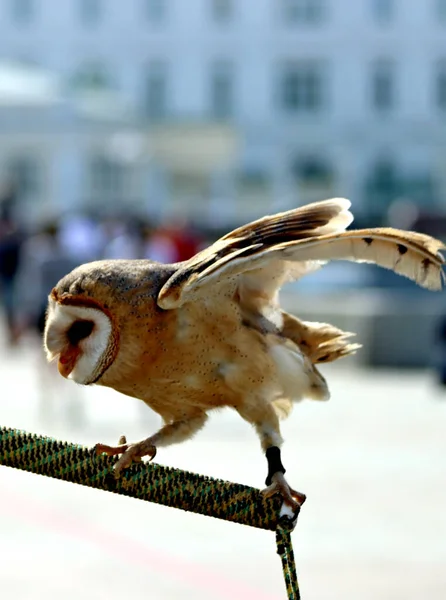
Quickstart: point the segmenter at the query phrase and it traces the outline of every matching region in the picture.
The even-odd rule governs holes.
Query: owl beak
[[[70,348],[61,352],[59,357],[58,364],[58,371],[63,377],[68,378],[71,373],[72,372],[81,353],[80,349],[76,347],[70,347]]]

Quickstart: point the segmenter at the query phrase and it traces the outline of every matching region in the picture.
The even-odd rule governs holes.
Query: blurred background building
[[[392,200],[411,199],[425,211],[436,211],[443,206],[446,193],[446,1],[349,0],[188,0],[64,0],[8,0],[0,4],[0,164],[3,178],[14,178],[29,212],[77,206],[113,210],[124,201],[128,210],[149,211],[155,218],[187,213],[204,225],[230,225],[274,210],[333,195],[353,197],[357,214],[368,221],[382,221]]]

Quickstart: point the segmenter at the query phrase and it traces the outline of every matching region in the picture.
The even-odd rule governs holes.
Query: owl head
[[[59,373],[63,376],[81,384],[90,384],[98,380],[114,360],[119,340],[119,333],[114,323],[110,311],[101,303],[83,296],[67,294],[60,294],[55,287],[51,293],[48,304],[46,325],[44,335],[44,344],[48,360],[57,360]]]
[[[98,382],[116,361],[119,353],[129,361],[147,340],[147,333],[156,313],[163,312],[156,305],[157,292],[171,272],[168,268],[149,261],[107,260],[82,265],[63,278],[50,293],[44,335],[44,347],[49,361],[57,360],[60,374],[78,383],[86,385]],[[144,322],[144,330],[140,327]]]

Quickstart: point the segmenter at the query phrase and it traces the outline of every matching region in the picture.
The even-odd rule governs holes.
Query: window
[[[79,8],[80,12],[80,18],[83,24],[90,26],[92,25],[96,25],[100,22],[102,15],[103,7],[102,0],[80,0]]]
[[[372,76],[372,105],[374,109],[381,111],[387,111],[394,108],[395,100],[394,66],[390,60],[378,60],[373,67]]]
[[[394,13],[395,9],[394,0],[372,0],[372,12],[374,20],[378,23],[381,24],[389,23],[394,17]]]
[[[96,156],[91,160],[90,169],[90,175],[91,189],[93,196],[107,198],[122,198],[124,194],[125,183],[124,178],[124,169],[122,165],[115,161],[109,158],[101,156]]]
[[[40,190],[40,177],[38,163],[32,156],[21,156],[10,159],[8,172],[10,178],[17,190],[19,198],[26,198],[34,196],[38,194]]]
[[[211,7],[213,20],[216,22],[222,23],[230,21],[232,17],[233,13],[233,5],[232,0],[212,0]]]
[[[283,72],[281,84],[281,104],[283,109],[287,112],[309,112],[321,110],[324,104],[323,75],[323,68],[320,63],[311,61],[294,64],[290,64],[286,66]]]
[[[25,52],[22,52],[15,55],[13,61],[22,67],[29,70],[37,68],[42,68],[42,65],[36,57],[29,54]]]
[[[295,179],[307,185],[311,185],[315,184],[320,185],[331,185],[333,178],[333,173],[330,165],[322,158],[314,156],[309,156],[304,158],[298,158],[291,164],[291,171]]]
[[[308,24],[321,22],[324,18],[325,14],[325,0],[281,0],[282,4],[282,10],[283,20],[287,23],[306,23]]]
[[[34,0],[10,0],[11,4],[11,12],[12,20],[17,24],[23,25],[28,24],[32,21],[35,11],[35,7]]]
[[[73,88],[83,91],[94,91],[108,89],[112,86],[109,77],[105,68],[99,64],[88,64],[79,69],[72,79]]]
[[[401,182],[397,167],[392,157],[384,155],[376,160],[370,167],[370,171],[365,183],[365,192],[368,208],[370,212],[380,215],[387,211],[389,206],[402,191],[401,186]]]
[[[144,105],[143,112],[148,119],[155,120],[159,120],[165,117],[167,113],[167,80],[166,67],[164,63],[156,61],[149,64],[148,73],[146,79]]]
[[[437,66],[435,88],[436,104],[439,109],[446,112],[446,60],[440,60]]]
[[[236,172],[235,183],[235,190],[240,200],[247,203],[252,202],[255,206],[260,207],[265,204],[268,205],[271,199],[272,185],[271,176],[267,169],[264,165],[253,165],[244,165],[240,171]]]
[[[146,16],[149,21],[153,23],[161,23],[166,17],[166,5],[165,0],[144,0],[146,12]]]
[[[377,190],[381,192],[392,192],[396,186],[397,176],[395,164],[393,162],[390,158],[379,158],[372,167],[371,178]]]
[[[233,68],[231,64],[227,62],[219,61],[213,65],[211,75],[211,88],[210,107],[211,113],[214,118],[221,119],[227,118],[231,116],[233,112]]]
[[[436,16],[437,20],[441,22],[442,23],[446,23],[446,0],[434,0],[435,2],[435,8]]]

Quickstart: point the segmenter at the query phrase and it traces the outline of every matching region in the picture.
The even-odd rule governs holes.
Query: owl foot
[[[268,498],[276,494],[280,494],[283,500],[285,506],[291,509],[293,513],[300,508],[306,499],[305,495],[291,488],[287,482],[282,472],[277,472],[272,475],[272,483],[266,488],[262,492],[263,495]]]
[[[305,495],[292,489],[287,482],[284,475],[285,469],[281,461],[281,452],[279,447],[275,446],[269,446],[266,451],[266,456],[268,464],[268,474],[265,482],[268,487],[262,491],[265,497],[270,497],[276,494],[280,494],[283,500],[282,513],[294,519],[300,507],[306,500]]]
[[[150,438],[137,443],[127,443],[125,436],[121,436],[117,446],[110,446],[102,444],[97,444],[95,448],[96,455],[104,453],[110,456],[122,455],[120,457],[114,466],[114,476],[119,479],[120,473],[123,469],[128,468],[133,462],[141,462],[142,457],[149,456],[151,460],[156,456],[156,448],[151,442]]]

